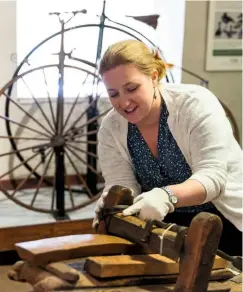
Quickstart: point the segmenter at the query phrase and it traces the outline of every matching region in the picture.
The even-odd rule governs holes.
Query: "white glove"
[[[132,215],[138,213],[140,213],[138,217],[142,220],[150,219],[153,220],[157,220],[162,221],[167,214],[174,211],[174,207],[172,203],[169,201],[169,197],[167,193],[167,192],[162,189],[158,188],[155,188],[150,191],[146,192],[145,192],[135,198],[133,202],[133,205],[127,208],[123,211],[123,215],[126,216]]]
[[[109,192],[103,192],[99,199],[98,200],[96,204],[95,211],[95,215],[93,220],[92,227],[95,228],[99,223],[99,214],[104,206],[104,199],[108,193]]]

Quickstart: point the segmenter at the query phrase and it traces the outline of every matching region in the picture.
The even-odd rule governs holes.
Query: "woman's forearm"
[[[204,187],[200,182],[196,180],[189,179],[184,182],[180,184],[174,185],[170,185],[168,186],[172,191],[178,198],[178,203],[177,201],[176,207],[183,207],[188,206],[199,205],[203,203],[205,201],[206,197],[206,191]]]

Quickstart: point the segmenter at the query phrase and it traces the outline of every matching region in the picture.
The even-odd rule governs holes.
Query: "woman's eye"
[[[136,90],[138,87],[139,86],[134,86],[136,87],[127,88],[128,93],[129,92],[132,92]]]
[[[118,93],[112,93],[111,95],[110,93],[110,98],[114,98],[118,96]]]

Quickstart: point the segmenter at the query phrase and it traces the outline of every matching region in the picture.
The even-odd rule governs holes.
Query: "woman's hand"
[[[102,209],[104,206],[104,199],[108,193],[109,192],[106,192],[102,193],[102,194],[98,200],[96,204],[95,210],[95,214],[92,225],[93,228],[96,228],[99,223],[99,214],[100,214]]]
[[[139,213],[138,216],[141,220],[151,219],[152,220],[157,220],[162,221],[167,214],[174,211],[174,207],[172,203],[170,202],[168,193],[162,189],[158,188],[155,188],[150,191],[146,192],[145,192],[135,198],[133,202],[133,205],[129,207],[123,211],[123,215],[126,216],[135,214]]]

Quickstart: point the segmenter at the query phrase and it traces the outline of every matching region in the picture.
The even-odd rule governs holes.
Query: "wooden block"
[[[150,255],[124,255],[100,257],[90,257],[86,260],[84,268],[90,275],[101,278],[117,277],[128,276],[139,276],[160,275],[179,274],[179,264],[172,260],[164,256],[157,254],[152,254]],[[214,264],[214,269],[221,269],[227,267],[227,262],[220,257],[216,257]]]
[[[132,252],[136,253],[135,249],[137,248],[135,244],[125,239],[120,238],[115,236],[96,234],[85,234],[81,235],[73,235],[60,237],[50,238],[39,240],[20,243],[15,244],[16,249],[20,258],[29,262],[34,262],[34,263],[42,266],[52,262],[60,261],[75,258],[96,255],[121,254],[131,253]]]
[[[49,272],[50,272],[62,279],[68,281],[72,282],[76,282],[79,278],[79,274],[76,270],[61,262],[54,262],[56,263],[51,263],[43,267],[43,268]]]
[[[40,285],[40,289],[34,289],[34,291],[52,291],[51,289],[62,287],[63,288],[71,288],[72,286],[73,285],[56,276],[49,272],[48,272],[41,268],[34,265],[35,264],[24,262],[18,262],[16,266],[16,263],[9,272],[8,275],[9,275],[11,279],[11,274],[10,272],[16,272],[16,277],[12,278],[12,279],[20,281],[26,281],[33,286],[38,285],[41,281],[46,281],[42,283],[45,283]],[[45,286],[44,284],[48,282],[48,289],[44,290],[41,288]]]

